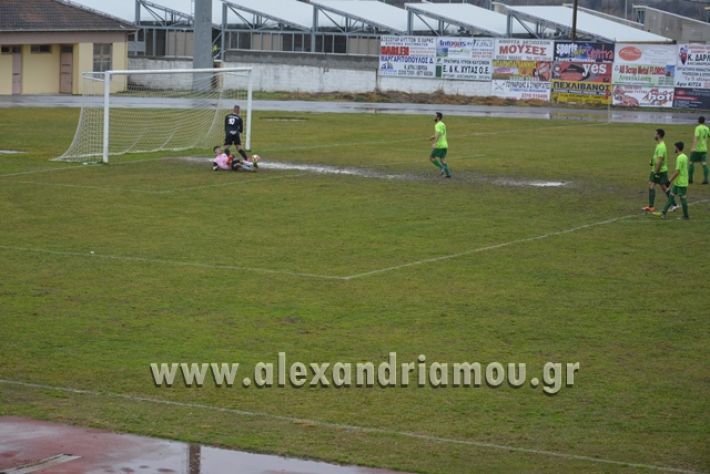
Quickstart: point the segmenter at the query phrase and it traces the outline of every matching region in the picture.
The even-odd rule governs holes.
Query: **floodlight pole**
[[[573,5],[573,13],[572,26],[571,37],[572,41],[576,41],[577,31],[577,18],[578,4],[578,0],[574,0]]]

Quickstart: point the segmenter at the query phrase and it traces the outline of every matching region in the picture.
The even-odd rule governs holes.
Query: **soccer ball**
[[[257,162],[261,160],[261,158],[258,154],[254,154],[253,156],[252,154],[252,160],[253,162]]]

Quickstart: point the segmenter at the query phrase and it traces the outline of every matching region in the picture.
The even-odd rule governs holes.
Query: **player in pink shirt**
[[[215,146],[213,149],[215,156],[212,162],[212,169],[215,171],[223,170],[242,171],[254,171],[258,167],[259,155],[252,155],[251,160],[241,160],[237,159],[233,156],[228,148],[223,150],[220,146]]]
[[[215,154],[215,157],[212,163],[212,168],[214,171],[223,170],[232,170],[232,161],[228,155],[224,152],[220,146],[214,146],[213,150]]]

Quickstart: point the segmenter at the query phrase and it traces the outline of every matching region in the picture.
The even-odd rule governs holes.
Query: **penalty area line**
[[[26,247],[0,245],[0,250],[46,254],[67,257],[77,257],[92,258],[106,260],[168,265],[216,270],[226,270],[249,271],[257,273],[272,274],[277,274],[327,280],[344,280],[344,277],[317,274],[286,270],[234,265],[214,264],[199,262],[174,260],[146,257],[119,255],[95,254],[97,253],[64,251]]]
[[[617,217],[548,233],[530,237],[518,239],[468,250],[462,252],[419,260],[406,263],[350,275],[343,277],[346,280],[352,280],[421,265],[443,261],[507,247],[519,244],[542,240],[552,237],[568,234],[595,227],[612,224],[618,222],[636,217],[640,217],[640,214],[631,214],[623,216]],[[695,205],[708,202],[710,199],[704,199],[689,204]]]
[[[4,174],[0,174],[0,178],[26,175],[44,173],[48,173],[62,171],[68,171],[80,169],[93,169],[99,166],[105,166],[100,163],[93,163],[87,166],[85,165],[69,165],[53,168],[47,168]],[[160,158],[153,158],[110,163],[109,166],[117,166],[131,164],[160,161],[170,159],[170,157],[162,157]]]
[[[72,394],[124,400],[131,402],[136,402],[216,412],[240,416],[256,417],[280,421],[293,424],[316,426],[322,428],[349,432],[384,435],[444,444],[469,446],[484,449],[513,452],[530,455],[544,456],[567,460],[628,467],[640,469],[687,474],[703,474],[698,471],[659,465],[622,461],[586,455],[529,448],[465,439],[450,438],[422,433],[338,423],[276,414],[223,407],[193,402],[183,402],[119,393],[98,391],[3,379],[0,379],[0,384],[43,390],[50,390]]]

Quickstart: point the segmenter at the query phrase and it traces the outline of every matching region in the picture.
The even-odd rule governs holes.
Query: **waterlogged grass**
[[[107,167],[48,162],[71,142],[77,110],[41,110],[42,120],[57,125],[37,134],[35,109],[2,109],[0,148],[27,152],[0,157],[0,328],[0,379],[93,391],[81,393],[0,382],[0,412],[251,450],[429,473],[510,472],[631,472],[645,469],[533,452],[548,451],[607,460],[708,471],[708,265],[705,250],[710,223],[710,188],[690,187],[691,221],[662,221],[641,215],[654,126],[447,117],[453,180],[440,180],[426,158],[433,122],[428,116],[259,113],[254,118],[254,149],[266,160],[354,167],[401,178],[391,179],[267,170],[251,175],[212,173],[206,166],[165,154],[118,157]],[[574,385],[549,396],[539,387],[422,388],[246,387],[155,387],[148,371],[151,362],[240,362],[238,382],[260,361],[277,363],[277,352],[285,352],[289,362],[382,362],[395,351],[399,362],[413,362],[423,353],[429,362],[526,362],[529,377],[542,377],[545,362],[580,362]],[[553,180],[568,183],[559,189],[507,185],[506,181]],[[667,141],[691,140],[691,127],[669,126]],[[558,232],[624,216],[628,218],[568,233]],[[179,402],[171,405],[132,400],[127,396]],[[494,448],[485,443],[535,450],[515,451]],[[208,157],[208,150],[183,153]]]

